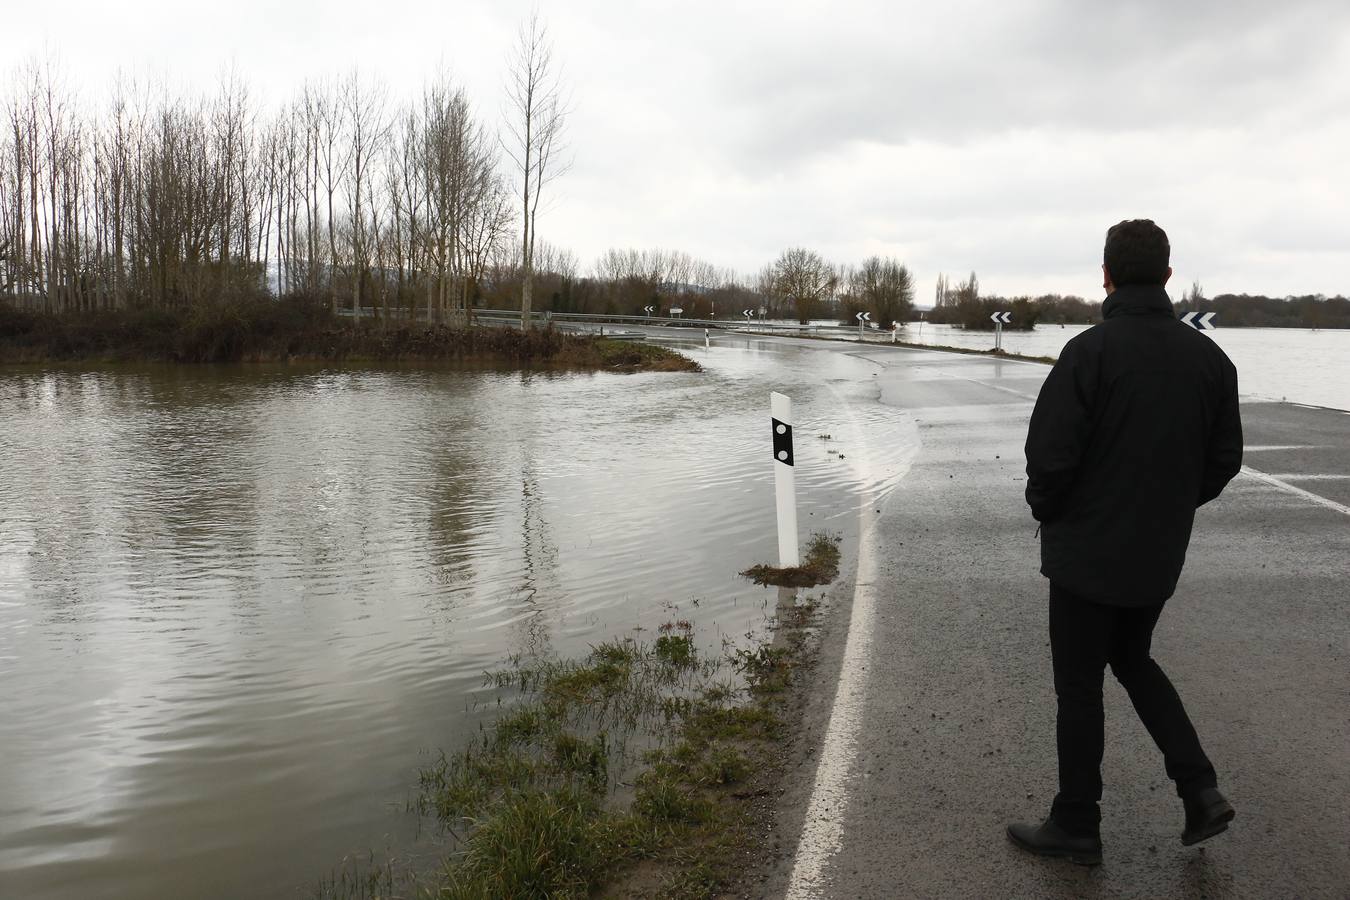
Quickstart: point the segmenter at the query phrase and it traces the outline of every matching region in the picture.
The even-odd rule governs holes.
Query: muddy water
[[[595,641],[680,616],[695,619],[707,641],[743,640],[761,628],[773,594],[735,577],[738,570],[776,555],[767,392],[782,389],[796,399],[802,531],[831,530],[852,541],[861,508],[900,477],[916,444],[912,421],[877,404],[871,365],[844,354],[747,341],[743,345],[690,349],[708,368],[706,374],[533,376],[484,372],[106,368],[88,371],[0,370],[0,897],[285,897],[302,895],[345,856],[406,846],[416,826],[404,809],[418,767],[435,748],[456,748],[478,726],[470,705],[484,672],[510,654],[576,654]]]
[[[1248,398],[1280,400],[1350,410],[1350,329],[1225,328],[1203,332],[1219,344],[1237,367],[1241,393]],[[1089,326],[1037,326],[1031,331],[1008,331],[1003,334],[1003,349],[1023,355],[1057,357],[1066,342]],[[993,348],[994,336],[991,332],[966,331],[956,326],[909,323],[898,334],[903,341],[984,350]]]

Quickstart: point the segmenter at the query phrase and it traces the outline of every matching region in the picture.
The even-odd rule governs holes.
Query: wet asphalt
[[[1046,366],[939,353],[859,348],[854,353],[874,361],[883,399],[916,420],[923,446],[906,478],[875,514],[869,539],[880,564],[869,584],[839,583],[822,634],[816,681],[803,699],[802,728],[791,752],[778,825],[765,840],[771,860],[750,876],[748,891],[768,898],[786,896],[847,638],[853,590],[871,591],[875,606],[857,746],[851,755],[846,803],[824,813],[842,819],[843,837],[816,886],[798,897],[1043,897],[1258,898],[1350,897],[1350,515],[1244,474],[1218,499],[1198,512],[1186,569],[1155,633],[1154,654],[1175,683],[1238,815],[1229,831],[1195,848],[1181,846],[1182,809],[1156,750],[1119,685],[1107,673],[1103,819],[1104,864],[1095,870],[1027,855],[1007,843],[1006,823],[1043,818],[1055,793],[1054,700],[1046,623],[1048,586],[1040,574],[1035,524],[1023,502],[1025,429]],[[1248,466],[1340,505],[1350,505],[1350,413],[1279,403],[1243,404]]]

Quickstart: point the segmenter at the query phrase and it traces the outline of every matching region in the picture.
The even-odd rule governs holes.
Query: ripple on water
[[[124,896],[188,885],[196,896],[278,895],[411,827],[398,810],[416,766],[435,747],[454,747],[478,726],[471,706],[485,672],[509,654],[578,654],[595,641],[679,614],[732,639],[760,625],[771,593],[737,578],[737,571],[776,554],[766,396],[769,386],[790,392],[797,404],[802,535],[821,524],[848,533],[861,504],[893,487],[915,445],[910,423],[876,403],[868,363],[834,354],[794,351],[788,357],[747,349],[712,353],[698,376],[531,376],[442,372],[355,373],[254,368],[0,375],[0,458],[22,461],[0,472],[0,723],[0,879],[31,897]]]

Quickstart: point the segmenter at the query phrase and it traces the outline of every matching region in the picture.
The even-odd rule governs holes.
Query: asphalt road
[[[1229,831],[1196,848],[1179,844],[1183,813],[1156,751],[1120,687],[1107,675],[1103,819],[1104,865],[1094,870],[1025,855],[1006,842],[1005,823],[1043,818],[1055,791],[1054,702],[1046,624],[1046,583],[1040,574],[1035,526],[1023,502],[1025,428],[1046,367],[978,357],[860,347],[852,352],[875,362],[883,400],[917,421],[923,446],[906,478],[874,515],[855,573],[841,585],[823,630],[817,681],[804,700],[803,730],[793,749],[778,825],[766,841],[775,859],[751,876],[751,890],[767,897],[1350,897],[1350,413],[1284,404],[1244,404],[1248,470],[1198,514],[1186,569],[1155,635],[1154,654],[1177,686],[1238,815]]]

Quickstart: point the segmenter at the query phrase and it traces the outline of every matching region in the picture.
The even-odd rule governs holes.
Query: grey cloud
[[[1023,15],[957,8],[966,15],[921,23],[917,31],[905,30],[905,13],[882,11],[814,29],[807,23],[713,60],[729,126],[740,138],[728,151],[759,167],[767,160],[785,165],[857,139],[896,142],[925,139],[959,142],[1006,130],[1052,128],[1108,132],[1184,125],[1192,127],[1259,126],[1271,113],[1294,104],[1336,59],[1350,15],[1350,4],[1325,2],[1192,4],[1149,1],[1130,4],[1043,3]]]

